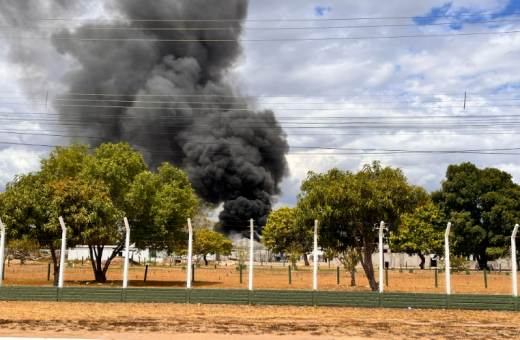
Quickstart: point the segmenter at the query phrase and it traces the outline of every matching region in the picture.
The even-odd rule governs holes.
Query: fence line
[[[64,223],[60,222],[62,229],[62,242],[60,254],[58,286],[99,285],[113,287],[167,287],[190,288],[231,288],[238,289],[307,290],[318,291],[318,282],[322,291],[366,291],[371,289],[363,267],[358,266],[351,272],[340,267],[338,262],[319,263],[317,236],[318,220],[314,224],[313,264],[307,268],[303,263],[271,262],[272,258],[265,258],[266,252],[262,250],[255,250],[254,229],[250,232],[248,261],[244,259],[237,266],[233,260],[216,260],[210,265],[193,261],[193,231],[190,220],[188,220],[189,237],[188,256],[183,260],[173,256],[162,261],[148,257],[137,261],[130,261],[129,243],[131,230],[127,219],[125,219],[126,234],[124,259],[113,261],[106,274],[107,281],[100,283],[93,280],[88,258],[85,265],[84,260],[66,260],[66,229]],[[428,268],[424,256],[420,265],[416,262],[399,263],[399,267],[391,266],[397,264],[396,257],[386,262],[384,257],[385,245],[382,237],[384,222],[380,223],[379,254],[373,254],[374,264],[374,277],[379,279],[379,292],[401,292],[458,294],[463,293],[512,295],[516,297],[518,292],[518,280],[515,237],[519,226],[513,231],[511,243],[511,266],[502,262],[490,270],[477,270],[457,269],[449,255],[450,246],[449,233],[452,225],[448,224],[445,235],[445,258],[444,267],[434,268],[430,259]],[[5,252],[5,229],[0,221],[3,236],[0,239],[0,268],[0,285],[16,286],[31,285],[52,285],[54,281],[51,277],[51,264],[40,260],[25,259],[23,254],[13,253],[12,249],[7,249],[8,258],[1,259]]]

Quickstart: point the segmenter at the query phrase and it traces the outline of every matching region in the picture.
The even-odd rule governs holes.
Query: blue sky
[[[331,7],[318,6],[316,7],[315,8],[315,15],[319,17],[324,16],[325,13],[330,12],[331,12]]]

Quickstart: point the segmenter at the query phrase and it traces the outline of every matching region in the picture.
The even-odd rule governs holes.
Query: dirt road
[[[379,309],[315,307],[173,304],[61,303],[53,302],[0,302],[0,336],[44,337],[116,339],[194,339],[228,340],[257,339],[386,339],[503,339],[520,338],[520,313],[510,312],[484,311],[393,309]]]

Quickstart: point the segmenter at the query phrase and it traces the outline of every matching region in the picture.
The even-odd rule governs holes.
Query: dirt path
[[[209,339],[213,340],[274,339],[422,339],[503,339],[520,338],[520,312],[400,309],[372,309],[335,307],[254,306],[232,305],[165,304],[71,303],[41,302],[0,302],[0,336],[47,337],[113,339]]]

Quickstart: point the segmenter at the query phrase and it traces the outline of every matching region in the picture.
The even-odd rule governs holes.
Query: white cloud
[[[520,114],[520,109],[513,107],[472,109],[473,102],[468,102],[468,110],[462,110],[462,93],[467,92],[488,92],[500,87],[515,89],[510,85],[520,85],[520,34],[503,35],[478,35],[459,37],[284,42],[248,42],[244,44],[245,57],[229,77],[237,79],[244,92],[254,95],[323,95],[411,93],[460,93],[455,108],[439,110],[346,110],[342,112],[325,112],[330,116],[339,114],[360,117],[370,116],[492,114]],[[511,173],[516,181],[520,181],[520,166],[517,155],[446,154],[442,155],[405,155],[379,156],[369,154],[354,157],[309,155],[321,151],[292,149],[302,155],[289,155],[291,174],[282,184],[284,194],[275,207],[295,204],[300,184],[309,171],[324,172],[334,167],[354,171],[372,160],[381,159],[384,165],[402,167],[410,182],[434,190],[438,187],[449,164],[471,161],[481,167],[495,167]],[[418,128],[413,131],[425,130],[418,135],[404,129],[400,135],[397,130],[367,128],[349,132],[360,133],[379,132],[373,135],[340,135],[348,132],[344,129],[326,129],[304,130],[287,128],[291,146],[315,146],[366,149],[444,150],[517,147],[517,135],[466,135],[442,129],[432,131]],[[402,0],[398,2],[374,0],[354,1],[333,0],[320,3],[313,1],[297,1],[251,0],[249,14],[250,19],[274,19],[315,18],[315,6],[331,7],[322,18],[413,16],[423,15],[449,2],[440,0]],[[17,91],[19,85],[54,91],[60,91],[60,78],[66,70],[76,66],[68,59],[41,43],[41,55],[30,70],[21,69],[15,62],[7,63],[7,54],[0,52],[0,89]],[[450,26],[426,26],[420,27],[346,29],[282,31],[247,31],[244,38],[295,37],[311,37],[444,34],[452,32]],[[0,151],[0,190],[15,173],[33,170],[37,165],[37,157],[46,153],[48,148],[34,152],[18,147],[12,147]],[[388,104],[364,104],[359,101],[382,101],[381,97],[344,98],[345,102],[338,106],[326,104],[338,98],[276,98],[271,100],[261,99],[270,103],[295,102],[291,105],[269,104],[263,106],[274,108],[301,108],[332,107],[347,108],[388,107]],[[510,2],[503,0],[453,0],[448,13],[458,13],[463,9],[473,12],[500,12]],[[335,26],[406,23],[414,23],[409,20],[376,20],[323,22],[316,25]],[[322,117],[325,113],[318,111],[291,111],[275,110],[279,117]],[[307,23],[249,22],[246,27],[293,27]],[[482,32],[490,30],[488,24],[465,25],[461,30],[453,33]],[[500,30],[520,30],[520,22],[500,23]],[[104,15],[99,5],[90,7],[90,17]],[[30,140],[23,137],[1,135],[1,140]],[[31,141],[58,143],[57,139],[35,138]],[[399,100],[433,99],[408,95]],[[488,101],[489,96],[470,96],[470,100],[484,99]],[[436,100],[451,100],[452,96],[436,96]],[[465,132],[479,132],[477,126]],[[513,130],[515,128],[502,128],[497,131]],[[455,19],[439,19],[436,21],[449,21]],[[310,104],[323,101],[322,105]]]

